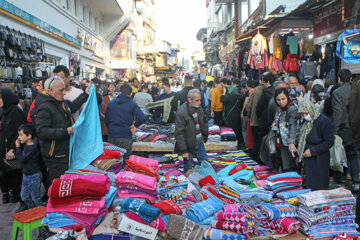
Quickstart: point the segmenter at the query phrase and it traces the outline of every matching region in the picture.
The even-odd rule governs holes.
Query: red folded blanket
[[[106,185],[99,183],[89,181],[82,179],[54,179],[53,182],[48,191],[48,196],[55,199],[58,198],[67,198],[77,196],[100,197],[104,196],[107,192]]]
[[[235,173],[240,171],[246,168],[248,166],[245,164],[241,164],[237,166],[229,172],[229,174],[230,176]]]
[[[90,201],[95,200],[93,201],[98,201],[102,198],[100,197],[92,197],[86,196],[82,195],[84,196],[77,196],[61,198],[49,198],[49,202],[50,201],[52,206],[57,207],[63,207],[69,205],[67,204],[72,204],[77,203],[83,201]]]
[[[93,161],[99,161],[105,159],[115,159],[113,158],[119,159],[121,157],[121,153],[117,151],[113,151],[108,149],[104,149],[103,153],[96,159]]]
[[[166,215],[171,214],[175,214],[180,215],[182,214],[182,210],[181,209],[174,201],[169,199],[170,200],[163,200],[154,204],[153,207],[159,208],[162,214]]]
[[[201,187],[205,186],[209,184],[210,185],[215,186],[216,182],[212,177],[213,176],[209,175],[199,180],[199,183],[200,187]]]

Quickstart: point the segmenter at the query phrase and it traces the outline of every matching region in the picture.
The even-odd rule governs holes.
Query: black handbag
[[[265,144],[270,154],[275,154],[277,151],[277,138],[275,132],[272,130],[271,129],[266,137],[265,142]]]

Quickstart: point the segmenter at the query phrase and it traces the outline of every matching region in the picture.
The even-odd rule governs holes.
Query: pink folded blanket
[[[240,206],[240,204],[226,204],[228,205],[224,205],[224,207],[223,207],[225,212],[238,212],[238,210]]]
[[[60,207],[53,206],[51,202],[51,198],[49,198],[47,206],[47,212],[70,212],[74,213],[91,214],[98,214],[101,209],[105,207],[105,196],[98,200],[84,200],[79,202],[71,203],[64,205]]]
[[[123,171],[125,172],[119,172],[119,173],[115,175],[115,182],[117,185],[126,184],[132,184],[141,188],[153,191],[156,190],[156,186],[157,182],[156,178],[145,175],[127,171]]]
[[[159,166],[158,161],[154,160],[155,159],[146,158],[134,155],[132,155],[129,157],[129,161],[130,160],[143,164],[150,166],[154,169],[158,169]]]
[[[120,199],[121,198],[125,198],[129,197],[134,198],[139,198],[147,200],[149,203],[154,204],[156,199],[156,198],[152,196],[147,194],[137,193],[129,193],[125,190],[124,190],[119,191],[118,189],[117,193]]]
[[[158,216],[154,221],[149,224],[146,223],[141,217],[134,213],[130,211],[129,211],[125,213],[127,217],[138,222],[152,227],[164,232],[166,230],[166,226],[164,221],[161,215]]]

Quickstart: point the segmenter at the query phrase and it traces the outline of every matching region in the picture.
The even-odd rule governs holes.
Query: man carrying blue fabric
[[[124,156],[124,160],[128,159],[132,152],[132,135],[135,134],[137,128],[146,121],[146,117],[138,105],[132,101],[131,95],[132,93],[132,89],[130,85],[125,84],[120,87],[120,94],[108,104],[105,116],[105,122],[108,129],[109,142],[127,150],[127,152]]]
[[[184,172],[186,172],[192,168],[193,159],[193,155],[195,155],[200,163],[203,160],[207,160],[206,150],[205,149],[204,142],[206,143],[208,136],[208,120],[201,107],[201,92],[197,89],[193,89],[188,92],[188,101],[181,105],[176,114],[175,125],[176,128],[175,133],[176,142],[175,149],[181,154],[184,159]]]

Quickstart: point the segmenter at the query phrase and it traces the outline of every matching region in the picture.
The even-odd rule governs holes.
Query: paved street
[[[19,203],[12,203],[4,204],[0,203],[0,217],[1,215],[0,222],[0,240],[6,240],[10,239],[11,235],[13,219],[12,219],[11,215],[15,212],[19,205]],[[19,234],[18,239],[21,239],[20,236]]]

